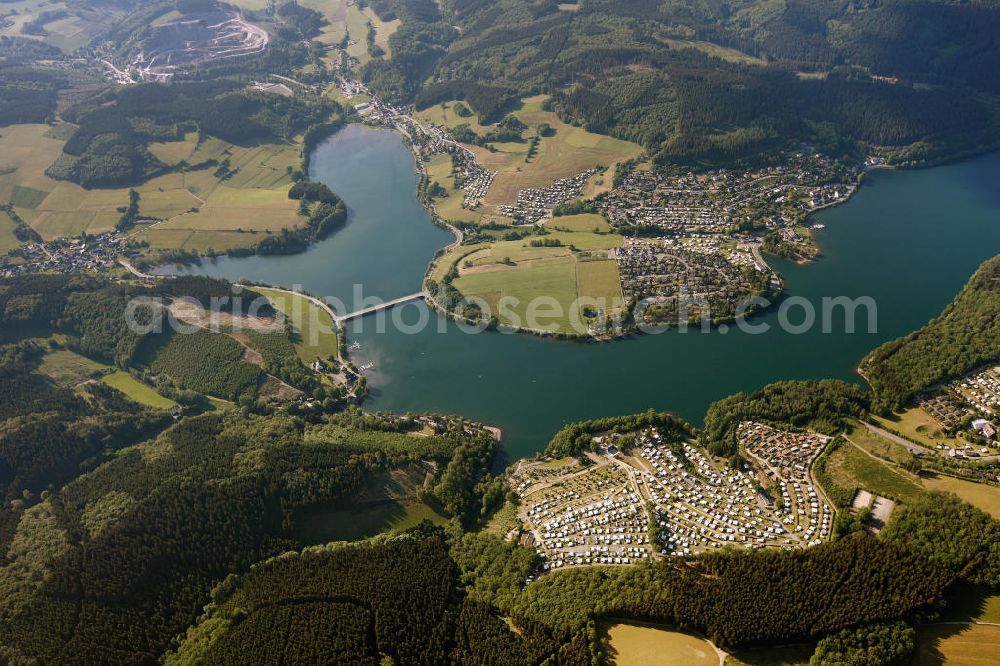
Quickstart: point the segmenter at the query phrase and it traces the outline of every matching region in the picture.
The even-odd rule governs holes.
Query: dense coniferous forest
[[[210,278],[192,276],[160,281],[151,286],[141,285],[125,285],[92,275],[64,275],[34,274],[0,282],[0,323],[4,324],[2,331],[13,339],[25,330],[55,331],[67,335],[66,346],[94,359],[124,368],[133,363],[144,336],[142,330],[162,330],[166,327],[153,318],[163,316],[162,309],[152,307],[163,299],[186,299],[206,308],[214,307],[221,312],[243,312],[254,311],[261,316],[274,316],[274,310],[261,294],[250,289],[242,289],[237,296],[230,283]],[[141,328],[135,330],[128,324],[130,314]],[[134,298],[141,305],[131,308],[129,304]]]
[[[236,340],[223,334],[204,331],[198,331],[188,334],[164,334],[168,339],[151,341],[156,348],[155,354],[148,364],[153,372],[166,374],[184,388],[234,401],[240,401],[254,396],[261,377],[261,369],[253,364],[243,361],[244,349]]]
[[[188,418],[153,441],[130,449],[23,511],[8,549],[8,559],[0,570],[0,586],[5,596],[0,641],[8,656],[28,655],[73,661],[149,661],[164,651],[175,636],[195,621],[212,588],[229,574],[248,570],[252,563],[302,545],[294,539],[296,514],[305,507],[339,502],[361,489],[373,474],[428,458],[445,462],[473,441],[458,434],[411,438],[405,450],[391,442],[396,435],[378,420],[331,416],[328,427],[337,426],[342,437],[328,438],[322,429],[291,417],[246,417],[234,414]],[[412,587],[412,597],[429,595],[432,588]],[[410,582],[416,570],[397,569]],[[449,584],[438,578],[431,585]]]
[[[720,553],[679,563],[646,564],[634,567],[588,567],[552,574],[522,590],[522,581],[532,562],[516,556],[521,549],[486,534],[450,536],[450,550],[440,529],[423,526],[403,535],[350,544],[330,544],[276,557],[237,579],[228,578],[212,592],[212,604],[167,663],[236,663],[240,654],[257,653],[268,663],[278,663],[303,645],[324,654],[339,648],[352,656],[353,663],[368,663],[379,654],[390,654],[397,663],[420,661],[411,650],[420,644],[436,664],[451,660],[466,663],[536,663],[555,655],[554,663],[589,663],[600,655],[593,639],[595,619],[605,616],[660,622],[705,633],[723,647],[805,639],[863,623],[891,619],[928,608],[954,576],[947,568],[860,534],[803,552]],[[889,656],[912,648],[912,631],[901,624],[835,632],[823,645],[824,655],[865,648]],[[324,617],[340,618],[340,629],[329,626]],[[303,616],[311,610],[320,616],[307,622]],[[499,616],[509,617],[516,633]],[[447,607],[461,609],[448,618]]]
[[[48,349],[37,343],[23,342],[0,347],[0,489],[3,493],[4,511],[18,512],[20,507],[10,502],[35,497],[45,490],[56,487],[74,478],[81,472],[94,466],[108,454],[118,448],[145,439],[166,426],[170,420],[167,414],[142,408],[106,386],[97,383],[88,384],[80,393],[57,386],[37,372],[38,361]]]
[[[799,551],[758,551],[712,554],[693,559],[688,564],[673,562],[618,568],[588,567],[553,573],[528,586],[515,605],[516,614],[570,628],[579,627],[597,614],[658,622],[703,633],[718,645],[731,646],[787,642],[817,636],[857,624],[899,617],[931,604],[948,586],[954,575],[944,567],[933,565],[924,558],[861,535]]]
[[[125,316],[128,295],[125,287],[98,277],[38,274],[21,277],[4,283],[0,299],[0,320],[5,324],[4,328],[13,336],[23,329],[57,330],[68,335],[66,346],[103,361],[124,366],[131,362],[141,338],[128,328]]]
[[[393,54],[391,61],[381,57],[370,60],[362,69],[362,79],[377,93],[393,101],[411,100],[435,63],[444,53],[455,34],[455,29],[434,0],[375,0],[369,4],[374,12],[383,20],[401,19],[401,26],[388,38]]]
[[[277,557],[257,565],[237,580],[226,580],[213,594],[213,607],[167,663],[187,663],[200,659],[209,664],[244,664],[247,654],[259,655],[262,663],[287,663],[309,654],[308,662],[376,664],[386,655],[396,663],[458,663],[529,664],[551,659],[553,664],[590,664],[587,641],[573,641],[569,632],[549,632],[533,622],[516,633],[490,606],[464,597],[443,530],[425,525],[397,536],[381,537],[353,544],[335,543]]]
[[[1000,255],[984,263],[958,295],[941,314],[926,326],[902,338],[886,343],[867,356],[861,364],[862,371],[876,395],[876,407],[886,411],[901,408],[922,391],[937,383],[960,376],[982,365],[1000,360]]]
[[[217,378],[187,372],[233,366],[221,361],[189,369],[192,336],[229,341],[238,367],[242,349],[230,337],[207,333],[186,336],[183,355],[127,328],[123,314],[129,297],[188,298],[207,304],[214,299],[228,311],[247,311],[249,303],[236,297],[229,283],[205,278],[180,278],[148,285],[115,283],[97,277],[38,275],[0,282],[0,331],[6,336],[0,352],[0,479],[5,500],[0,515],[0,656],[5,661],[31,657],[57,661],[152,662],[196,619],[212,588],[230,574],[245,571],[257,561],[303,545],[296,537],[300,513],[319,507],[334,507],[366,488],[371,478],[401,467],[433,465],[425,497],[469,526],[479,521],[494,485],[489,470],[496,442],[486,434],[452,426],[420,438],[407,433],[416,426],[411,420],[348,413],[305,421],[289,415],[253,416],[238,412],[183,417],[177,425],[167,412],[144,408],[99,381],[63,388],[38,369],[47,354],[69,347],[91,358],[125,367],[141,364],[145,346],[152,343],[157,364],[174,361],[184,367],[165,369],[186,385],[215,392]],[[252,337],[273,364],[287,364],[294,350],[284,336],[278,342]],[[323,627],[335,632],[349,625],[351,606],[321,607],[344,621]],[[293,646],[304,659],[316,654],[308,643]],[[250,288],[238,294],[251,302],[262,297]]]
[[[5,62],[8,58],[0,55],[0,122],[0,126],[18,123],[40,123],[54,120],[58,90],[66,84],[65,77],[58,73]],[[19,51],[14,43],[7,41],[5,36],[0,44],[0,54],[10,51]],[[34,52],[25,50],[25,55],[36,56]]]
[[[903,506],[885,530],[885,540],[922,554],[932,560],[953,570],[962,578],[974,583],[994,588],[1000,587],[1000,524],[987,514],[952,495],[941,493],[929,493]]]

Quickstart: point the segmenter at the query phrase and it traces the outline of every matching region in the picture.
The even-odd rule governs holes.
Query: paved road
[[[896,443],[906,448],[912,453],[923,455],[934,454],[933,450],[915,443],[909,440],[883,429],[868,422],[863,421],[864,425],[872,432],[888,440]]]
[[[907,439],[885,430],[867,422],[863,422],[868,429],[874,433],[882,437],[905,447],[913,453],[923,455],[937,455],[937,452],[932,449],[917,444]],[[1000,461],[1000,455],[981,455],[970,460],[993,462]]]
[[[171,276],[154,275],[141,272],[127,260],[123,258],[119,258],[117,262],[129,271],[129,272],[138,277],[146,279],[163,279]]]

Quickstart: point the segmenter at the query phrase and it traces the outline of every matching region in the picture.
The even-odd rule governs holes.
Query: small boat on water
[[[361,346],[359,342],[357,341],[353,341],[347,348],[351,351],[355,351],[360,350]]]
[[[362,371],[366,371],[371,369],[375,367],[375,366],[374,362],[368,362],[368,363],[361,365],[359,369]]]

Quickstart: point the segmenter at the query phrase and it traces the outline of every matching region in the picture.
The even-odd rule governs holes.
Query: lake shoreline
[[[677,413],[697,425],[711,401],[780,380],[834,378],[863,383],[856,371],[859,360],[873,348],[922,326],[952,299],[978,264],[1000,244],[1000,231],[989,206],[998,204],[992,178],[1000,171],[1000,155],[932,170],[883,170],[844,205],[819,213],[824,260],[804,266],[778,259],[772,264],[785,280],[787,296],[799,296],[817,304],[826,295],[871,296],[878,301],[878,331],[852,334],[814,330],[798,336],[783,332],[772,309],[747,323],[771,327],[765,335],[750,335],[733,327],[728,333],[672,330],[660,335],[632,335],[607,344],[563,344],[558,340],[510,332],[478,338],[461,332],[455,323],[422,303],[403,306],[385,317],[373,316],[346,331],[361,347],[350,352],[355,363],[375,363],[367,374],[372,391],[363,406],[372,411],[460,414],[504,429],[503,453],[510,460],[537,453],[566,422],[645,411],[648,407]],[[179,272],[299,287],[306,292],[340,297],[350,305],[350,285],[364,282],[366,292],[389,298],[410,292],[424,277],[432,256],[455,237],[433,225],[416,196],[417,171],[411,154],[393,135],[350,124],[313,156],[313,177],[348,195],[349,224],[308,253],[287,257],[252,257],[236,261],[221,259]],[[407,324],[419,318],[426,324],[419,330],[399,330],[392,322]],[[939,233],[941,219],[949,219],[948,234]]]

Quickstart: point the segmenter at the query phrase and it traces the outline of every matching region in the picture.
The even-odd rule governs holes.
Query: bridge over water
[[[425,299],[430,295],[426,290],[374,305],[341,315],[336,316],[337,325],[341,325],[347,321],[380,311],[385,310],[413,301]]]

